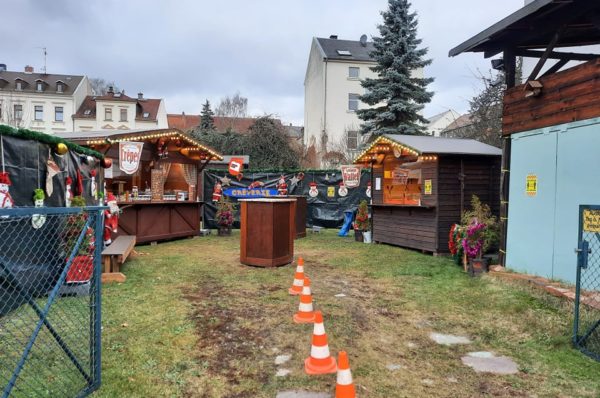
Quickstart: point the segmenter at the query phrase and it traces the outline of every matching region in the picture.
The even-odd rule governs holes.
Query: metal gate
[[[600,206],[581,205],[579,213],[579,232],[577,252],[577,273],[573,341],[575,346],[588,356],[600,361]]]
[[[102,207],[83,208],[39,208],[0,209],[0,394],[1,398],[14,397],[84,397],[100,386],[100,292],[102,236]]]

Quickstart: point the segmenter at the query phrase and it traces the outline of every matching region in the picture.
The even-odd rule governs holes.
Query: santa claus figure
[[[309,183],[309,196],[314,198],[318,196],[317,183],[313,181]]]
[[[220,199],[222,195],[222,184],[219,182],[217,182],[214,187],[212,197],[212,201],[214,202],[218,202]]]
[[[277,185],[278,195],[285,196],[289,193],[288,192],[287,184],[283,175],[281,175],[279,180],[278,181]]]
[[[72,191],[72,185],[73,181],[71,177],[69,176],[68,175],[65,181],[65,190],[66,188],[65,197],[65,206],[67,207],[71,207],[71,200],[73,196]]]
[[[338,193],[340,197],[344,197],[347,196],[348,192],[348,188],[345,186],[344,182],[340,182],[339,184]]]
[[[13,208],[14,202],[10,194],[9,190],[9,186],[12,185],[8,172],[0,172],[0,208]]]
[[[110,192],[107,197],[106,205],[110,208],[104,211],[105,220],[104,221],[104,235],[103,233],[104,245],[106,246],[110,245],[112,242],[111,234],[117,232],[118,224],[119,208],[117,204],[117,200],[115,196]]]
[[[371,183],[372,182],[368,181],[366,191],[366,196],[370,198],[371,198]]]

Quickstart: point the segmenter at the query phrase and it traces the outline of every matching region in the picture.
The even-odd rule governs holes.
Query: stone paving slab
[[[472,368],[479,373],[491,373],[501,375],[518,374],[518,366],[511,358],[504,356],[496,357],[493,353],[485,352],[476,352],[474,353],[470,353],[462,357],[461,359],[464,364]]]
[[[429,337],[438,344],[443,345],[448,345],[446,346],[461,344],[471,344],[472,342],[468,337],[462,336],[457,336],[448,334],[444,334],[432,332]]]

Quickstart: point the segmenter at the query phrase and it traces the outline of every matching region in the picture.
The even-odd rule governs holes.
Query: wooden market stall
[[[499,189],[501,150],[492,146],[468,139],[442,138],[428,136],[384,135],[377,138],[354,162],[372,168],[372,220],[373,240],[432,253],[448,253],[448,236],[451,225],[460,221],[462,211],[468,208],[472,195],[476,195],[484,202],[489,204],[494,214],[499,214]]]
[[[105,131],[61,133],[60,136],[96,150],[102,153],[113,161],[112,167],[105,170],[105,190],[116,195],[121,212],[117,235],[136,235],[138,243],[150,242],[197,235],[200,227],[201,210],[202,202],[199,189],[202,171],[211,160],[221,160],[222,156],[176,128],[155,130]]]

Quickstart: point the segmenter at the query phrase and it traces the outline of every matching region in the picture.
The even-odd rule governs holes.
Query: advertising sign
[[[583,212],[583,231],[588,232],[600,233],[600,210],[584,209]]]
[[[431,195],[432,193],[432,181],[431,179],[428,179],[424,180],[424,194],[427,195]]]
[[[532,197],[537,195],[537,190],[538,184],[537,175],[533,174],[530,174],[526,176],[526,193],[528,196],[532,196]]]
[[[119,142],[119,168],[127,174],[134,174],[138,170],[141,159],[141,157],[143,146],[143,142]]]
[[[354,188],[360,186],[361,169],[357,166],[351,165],[349,166],[341,166],[342,176],[344,184],[347,188]]]
[[[241,158],[232,158],[229,163],[229,173],[234,176],[238,175],[242,172],[243,168],[243,161],[245,161]]]
[[[237,187],[233,188],[229,188],[224,191],[224,195],[227,196],[237,198],[261,198],[265,197],[278,196],[278,190],[270,188],[248,188]]]

